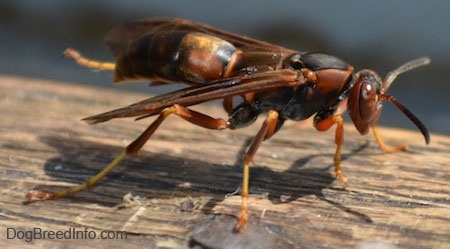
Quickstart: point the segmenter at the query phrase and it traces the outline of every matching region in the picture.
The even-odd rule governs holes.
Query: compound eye
[[[373,91],[372,85],[368,84],[364,84],[364,85],[361,89],[361,96],[362,100],[366,100],[371,98],[371,92],[373,92],[372,89]]]
[[[360,90],[359,107],[359,111],[361,118],[367,122],[371,123],[373,118],[380,106],[379,106],[377,90],[372,84],[368,83],[363,83]]]

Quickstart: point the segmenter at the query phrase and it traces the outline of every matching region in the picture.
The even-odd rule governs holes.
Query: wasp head
[[[385,93],[395,78],[400,74],[420,66],[424,66],[431,61],[425,57],[407,63],[392,71],[387,75],[384,81],[372,70],[362,70],[355,74],[353,87],[348,98],[348,112],[357,130],[362,134],[366,134],[371,126],[375,126],[381,113],[382,107],[382,100],[386,100],[394,105],[402,112],[416,125],[423,135],[427,144],[428,144],[430,139],[428,131],[423,123],[410,111],[393,97]]]

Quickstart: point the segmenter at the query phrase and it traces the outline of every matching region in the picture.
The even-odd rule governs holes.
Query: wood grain
[[[379,128],[388,144],[405,143],[410,146],[407,152],[387,154],[379,150],[372,136],[360,136],[350,124],[345,126],[345,142],[342,165],[350,186],[342,191],[340,182],[333,178],[334,131],[316,132],[309,122],[288,122],[284,128],[271,139],[263,143],[255,158],[255,164],[251,170],[250,222],[245,234],[233,234],[231,230],[239,210],[240,196],[234,192],[239,188],[241,179],[241,158],[249,141],[259,128],[261,119],[253,126],[233,131],[214,131],[195,127],[175,117],[169,118],[148,142],[138,158],[129,158],[95,187],[72,196],[56,200],[23,204],[25,194],[33,189],[54,191],[81,183],[101,169],[130,142],[141,133],[153,119],[146,119],[135,122],[131,119],[114,120],[106,123],[90,126],[80,121],[81,118],[139,101],[149,95],[101,89],[61,83],[7,76],[0,76],[0,154],[1,193],[0,204],[1,233],[0,248],[32,246],[42,248],[89,246],[93,248],[185,248],[189,247],[222,248],[271,248],[278,246],[289,248],[447,248],[450,244],[450,169],[449,165],[450,137],[432,133],[430,145],[426,146],[419,131]],[[81,233],[100,236],[102,231],[124,231],[127,237],[121,239],[53,238],[26,240],[17,237],[35,229],[39,231],[56,232],[77,231]],[[195,108],[216,117],[227,117],[218,106],[202,105]]]

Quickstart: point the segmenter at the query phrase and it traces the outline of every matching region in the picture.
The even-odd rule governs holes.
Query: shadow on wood
[[[178,118],[167,120],[144,147],[140,158],[128,158],[95,187],[66,198],[23,205],[24,195],[31,189],[54,191],[82,183],[103,168],[129,143],[144,130],[151,120],[144,119],[136,123],[129,119],[117,120],[93,126],[82,124],[81,118],[135,102],[149,96],[28,79],[0,76],[0,168],[2,193],[0,199],[0,231],[28,231],[37,228],[47,231],[66,231],[70,229],[90,231],[99,236],[103,231],[124,231],[127,239],[35,239],[31,242],[15,237],[2,236],[0,247],[22,247],[26,242],[41,248],[68,246],[89,246],[95,248],[143,248],[185,248],[190,246],[235,245],[265,245],[263,238],[287,247],[307,248],[331,246],[337,248],[373,247],[378,246],[400,248],[438,248],[450,244],[450,218],[449,167],[450,137],[432,134],[430,146],[424,146],[419,132],[380,127],[380,131],[388,144],[403,142],[409,145],[409,151],[392,154],[381,153],[371,136],[362,137],[349,125],[345,125],[345,138],[342,167],[350,185],[345,191],[333,175],[334,131],[322,133],[316,131],[307,124],[289,122],[272,138],[264,142],[255,157],[250,173],[250,233],[256,232],[267,236],[236,238],[229,229],[240,207],[241,197],[234,193],[241,185],[241,159],[249,140],[254,136],[258,125],[232,131],[211,131],[192,126]],[[215,106],[201,105],[198,110],[225,118],[224,112]],[[203,233],[207,229],[214,234]]]

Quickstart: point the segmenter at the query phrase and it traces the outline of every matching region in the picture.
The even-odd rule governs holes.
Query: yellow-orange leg
[[[340,113],[339,115],[334,115],[324,119],[320,121],[315,124],[316,129],[320,131],[325,131],[329,129],[332,125],[336,123],[337,127],[336,126],[335,139],[336,149],[334,157],[335,177],[340,180],[344,188],[347,186],[347,181],[344,176],[342,169],[340,165],[341,159],[341,150],[343,145],[344,139],[343,119]]]
[[[400,151],[405,151],[407,150],[407,146],[403,144],[400,144],[394,147],[389,146],[385,144],[379,133],[376,128],[375,125],[372,125],[370,126],[373,132],[380,149],[389,153],[394,153]]]
[[[36,199],[45,200],[58,198],[73,194],[91,187],[94,185],[117,166],[127,155],[136,155],[138,152],[167,116],[174,114],[194,124],[205,128],[214,129],[224,129],[229,127],[228,122],[220,118],[216,119],[201,113],[191,110],[179,105],[174,105],[163,110],[155,121],[135,140],[126,147],[125,151],[118,155],[108,166],[84,183],[62,191],[51,193],[35,190],[30,191],[26,196],[27,201]]]
[[[74,60],[76,63],[82,66],[89,68],[101,70],[114,70],[116,65],[112,62],[105,62],[93,60],[83,57],[78,51],[68,48],[63,53],[63,55]]]
[[[35,190],[30,191],[26,196],[27,201],[35,200],[36,199],[45,200],[54,199],[74,194],[83,190],[91,187],[94,185],[106,175],[111,171],[126,157],[126,153],[122,152],[106,167],[101,171],[97,174],[84,183],[62,191],[57,192],[49,193],[43,191]]]
[[[269,111],[265,120],[262,126],[250,145],[244,157],[243,173],[241,195],[242,200],[240,213],[237,225],[236,224],[235,230],[238,232],[242,232],[248,220],[248,207],[249,185],[249,165],[252,161],[255,154],[257,150],[260,146],[263,140],[269,138],[275,133],[279,115],[278,112],[272,110]]]
[[[344,139],[343,119],[341,115],[337,115],[339,116],[333,116],[333,120],[335,121],[337,125],[335,135],[335,139],[336,149],[334,157],[335,175],[341,182],[344,188],[347,186],[347,181],[343,174],[342,169],[340,165],[341,159],[341,150],[343,145]]]

